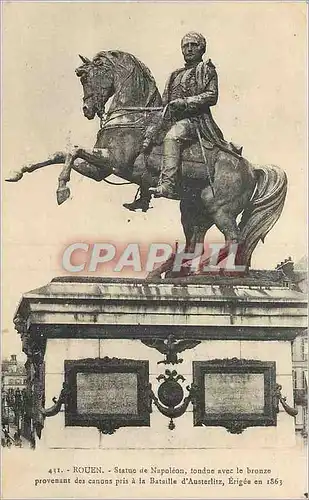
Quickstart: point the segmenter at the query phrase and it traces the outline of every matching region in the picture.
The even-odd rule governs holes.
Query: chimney
[[[291,257],[289,257],[276,266],[276,270],[280,272],[283,276],[283,278],[286,278],[291,281],[295,281],[294,268],[294,262],[293,262]]]

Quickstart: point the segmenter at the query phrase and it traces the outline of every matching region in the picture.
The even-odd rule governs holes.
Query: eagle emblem
[[[159,338],[155,339],[143,339],[141,340],[143,344],[155,349],[167,357],[163,360],[160,361],[156,364],[178,364],[183,362],[183,358],[178,358],[178,354],[186,350],[187,349],[191,349],[197,346],[201,341],[189,339],[177,340],[173,334],[169,334],[166,339]]]

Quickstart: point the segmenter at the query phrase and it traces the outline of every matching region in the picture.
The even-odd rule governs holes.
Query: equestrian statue
[[[59,205],[71,196],[68,184],[72,170],[97,181],[111,182],[107,178],[112,174],[139,186],[134,202],[123,204],[126,209],[147,211],[152,196],[180,200],[181,220],[186,242],[185,253],[194,252],[198,243],[203,246],[206,232],[214,225],[224,234],[226,245],[218,254],[218,262],[226,258],[231,244],[236,244],[238,249],[235,263],[249,269],[253,252],[259,241],[264,239],[281,215],[287,193],[287,177],[282,169],[274,165],[256,166],[242,156],[242,148],[225,140],[222,132],[212,117],[211,109],[218,101],[218,79],[215,67],[211,60],[204,61],[203,56],[206,50],[206,40],[200,33],[190,32],[182,38],[181,47],[185,62],[185,66],[173,72],[167,82],[162,99],[151,73],[147,67],[133,55],[119,50],[100,51],[92,60],[80,55],[83,64],[75,70],[83,88],[83,114],[91,121],[96,115],[101,122],[94,147],[91,151],[75,146],[68,152],[57,152],[45,161],[21,167],[20,171],[12,173],[6,180],[12,182],[20,181],[23,175],[52,164],[64,164],[58,179],[57,200]],[[167,261],[151,273],[150,277],[158,277],[172,269],[175,253]],[[181,272],[189,274],[187,268]]]

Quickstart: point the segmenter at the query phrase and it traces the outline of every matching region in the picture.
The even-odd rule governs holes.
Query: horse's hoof
[[[66,201],[70,196],[70,189],[67,187],[57,188],[57,201],[58,205],[60,205]]]
[[[19,171],[14,171],[10,173],[9,177],[5,178],[5,181],[10,182],[16,182],[23,178],[23,173]]]

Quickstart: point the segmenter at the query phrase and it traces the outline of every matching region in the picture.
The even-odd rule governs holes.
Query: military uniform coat
[[[187,97],[182,97],[186,104],[186,109],[184,116],[180,116],[179,119],[184,118],[189,118],[199,123],[201,134],[205,140],[213,144],[229,147],[228,143],[224,139],[223,134],[213,118],[210,107],[216,104],[218,99],[218,76],[214,65],[209,58],[207,62],[201,61],[195,68],[195,85],[192,85],[192,77],[188,83],[186,90]],[[181,71],[184,72],[186,68],[182,68],[173,72],[170,76],[166,84],[162,98],[164,106],[176,97],[172,95],[173,91],[173,83]],[[188,72],[188,77],[190,76]]]

